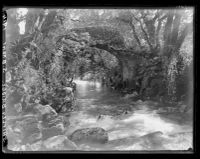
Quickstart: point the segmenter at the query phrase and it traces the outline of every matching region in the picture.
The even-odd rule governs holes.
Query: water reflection
[[[78,97],[82,97],[90,95],[94,93],[97,93],[102,91],[103,87],[102,87],[100,82],[96,81],[85,81],[79,80],[75,80],[73,81],[77,84],[78,92],[77,90],[77,95]]]

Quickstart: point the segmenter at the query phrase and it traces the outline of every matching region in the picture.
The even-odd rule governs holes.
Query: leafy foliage
[[[192,34],[191,36],[192,13],[191,9],[184,8],[170,11],[159,9],[151,10],[147,9],[141,10],[134,9],[128,10],[86,10],[76,9],[72,10],[54,9],[47,10],[39,9],[30,9],[25,17],[21,17],[21,20],[26,20],[26,30],[24,35],[13,34],[15,38],[12,43],[9,43],[7,51],[7,68],[11,75],[11,82],[13,87],[18,87],[31,98],[38,99],[46,103],[51,103],[54,96],[57,98],[55,94],[57,88],[61,89],[66,86],[71,86],[74,76],[84,76],[85,73],[92,73],[96,79],[104,78],[110,82],[110,86],[120,87],[120,89],[124,89],[128,88],[135,89],[142,95],[162,96],[167,94],[172,97],[180,91],[178,84],[181,78],[186,74],[185,71],[192,60]],[[16,27],[17,21],[14,20],[17,18],[12,16],[10,24]],[[164,94],[162,90],[168,90]],[[32,94],[27,92],[31,90]],[[23,84],[19,84],[21,80]],[[60,103],[65,103],[61,100]]]
[[[70,82],[71,81],[67,81],[71,78],[70,68],[66,69],[70,61],[65,61],[65,57],[64,52],[55,50],[56,45],[54,41],[55,35],[51,35],[48,33],[54,31],[51,29],[58,29],[54,26],[57,25],[58,26],[57,22],[54,19],[56,15],[56,11],[51,11],[47,14],[43,11],[37,13],[38,9],[34,10],[31,9],[28,13],[26,17],[27,22],[27,26],[30,30],[23,35],[20,36],[20,39],[13,44],[11,44],[8,53],[8,60],[7,67],[11,74],[12,79],[8,85],[11,85],[17,92],[24,95],[21,98],[22,105],[24,111],[30,107],[31,103],[40,102],[44,104],[50,104],[55,105],[52,100],[48,100],[61,97],[53,95],[58,86],[61,90],[64,87],[69,86]],[[56,106],[63,105],[63,102],[61,102]],[[52,24],[54,28],[49,28]],[[15,60],[15,64],[11,62]],[[73,105],[69,105],[70,108]]]

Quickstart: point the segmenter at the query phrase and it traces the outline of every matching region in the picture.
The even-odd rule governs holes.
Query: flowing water
[[[192,120],[186,120],[181,115],[173,114],[169,114],[166,116],[157,113],[158,105],[153,105],[151,101],[141,102],[136,102],[129,99],[123,99],[120,94],[112,90],[107,89],[97,82],[93,82],[77,80],[75,82],[77,85],[76,102],[77,106],[77,110],[72,113],[70,117],[70,126],[66,134],[69,134],[78,129],[83,128],[100,127],[104,129],[108,132],[109,142],[106,144],[99,146],[81,145],[80,148],[82,150],[186,150],[193,147],[192,140]],[[127,114],[122,112],[128,110]],[[100,119],[97,118],[101,115]]]

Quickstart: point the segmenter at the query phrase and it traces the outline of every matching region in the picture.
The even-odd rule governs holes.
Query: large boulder
[[[131,93],[133,94],[127,94],[122,98],[127,99],[132,98],[138,96],[138,93],[136,92]]]
[[[51,106],[47,105],[43,106],[44,105],[38,105],[34,108],[37,110],[39,118],[40,121],[41,119],[41,124],[44,128],[57,127],[61,127],[61,128],[69,125],[69,122],[66,121],[69,121],[65,118],[67,117],[59,116],[56,112]]]
[[[193,148],[193,132],[179,132],[169,135],[169,139],[172,141],[165,144],[166,149],[171,150],[187,150]]]
[[[49,138],[43,142],[43,144],[47,151],[48,150],[76,150],[77,148],[76,143],[75,145],[72,141],[68,140],[69,139],[65,136],[63,135],[60,135],[56,136]]]
[[[69,139],[76,143],[77,144],[86,143],[103,144],[107,142],[108,140],[108,134],[103,128],[97,127],[93,127],[95,128],[87,128],[79,129],[75,131],[70,135],[69,134]]]
[[[45,140],[51,137],[56,136],[64,134],[63,133],[62,129],[58,127],[53,127],[49,128],[43,128],[41,132],[42,132],[42,140]]]
[[[23,95],[19,90],[21,89],[15,89],[17,88],[13,87],[12,86],[13,90],[11,90],[11,86],[10,88],[6,88],[6,114],[9,115],[19,115],[19,112],[20,114],[22,107],[21,109],[21,105],[18,104],[21,103],[22,97],[23,99]]]
[[[42,139],[45,140],[50,137],[59,135],[63,134],[64,131],[66,127],[68,127],[70,124],[68,118],[64,116],[59,116],[51,106],[47,105],[45,106],[39,105],[34,109],[37,109],[38,112],[40,117],[39,118],[41,127]]]
[[[51,118],[48,120],[49,119],[42,121],[41,120],[42,128],[41,130],[43,138],[41,139],[46,140],[48,138],[59,135],[62,135],[64,133],[66,126],[67,128],[70,124],[68,118],[67,118],[63,116],[56,116],[58,117]]]
[[[41,151],[43,147],[42,146],[42,141],[41,140],[39,141],[34,143],[30,145],[31,144],[27,144],[26,146],[26,150],[29,151]]]
[[[23,120],[19,120],[14,123],[13,124],[12,129],[12,133],[17,134],[17,136],[16,140],[19,140],[21,144],[31,143],[35,142],[41,139],[42,138],[42,134],[41,134],[39,125],[38,121],[36,117],[30,116],[31,117],[23,118],[21,119]],[[8,139],[9,141],[9,138]]]
[[[13,150],[14,149],[16,145],[21,145],[19,144],[23,141],[22,140],[21,134],[14,132],[13,131],[10,127],[10,130],[7,126],[6,130],[7,128],[6,133],[8,141],[8,148],[9,150]]]
[[[56,111],[50,106],[49,105],[45,105],[37,104],[38,105],[34,106],[35,111],[40,115],[47,115],[45,114],[57,115]]]
[[[55,126],[60,123],[62,123],[62,119],[60,119],[60,117],[56,115],[48,114],[44,114],[41,118],[41,123],[43,127],[50,127]]]

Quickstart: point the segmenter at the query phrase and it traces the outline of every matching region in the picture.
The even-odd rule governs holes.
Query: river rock
[[[38,111],[39,115],[39,120],[41,120],[41,124],[44,128],[59,127],[63,129],[63,127],[66,125],[63,125],[65,121],[66,124],[66,118],[64,121],[63,117],[59,116],[51,106],[47,105],[46,106],[38,105],[35,109]]]
[[[36,111],[36,112],[40,114],[41,115],[49,114],[53,115],[57,115],[56,111],[50,106],[48,105],[44,105],[38,104],[34,107]]]
[[[160,131],[154,131],[156,132],[149,133],[140,137],[140,138],[144,138],[142,139],[147,138],[150,139],[148,138],[152,139],[153,138],[162,136],[164,134]]]
[[[144,102],[142,100],[138,100],[137,99],[136,104],[142,104]]]
[[[63,122],[64,127],[68,127],[70,124],[69,117],[65,116],[59,116],[62,120],[62,124]]]
[[[8,148],[9,150],[13,150],[13,148],[17,145],[18,145],[22,142],[23,136],[22,138],[21,134],[13,132],[12,130],[7,130],[6,134],[7,132],[6,136],[7,134],[8,144]]]
[[[54,117],[44,117],[41,123],[41,125],[45,128],[46,128],[57,127],[55,128],[62,130],[60,131],[64,131],[70,124],[68,117],[62,116],[58,116]]]
[[[171,140],[173,142],[165,145],[166,149],[171,150],[188,150],[188,149],[193,147],[193,132],[180,132],[173,134],[169,135],[169,136]]]
[[[62,119],[57,118],[59,117],[51,114],[46,114],[42,116],[41,123],[43,127],[50,127],[55,126],[63,121],[60,120]]]
[[[42,140],[45,140],[51,137],[61,135],[63,134],[63,132],[62,128],[56,127],[52,127],[50,128],[43,128],[42,131]]]
[[[69,139],[65,136],[63,135],[59,135],[57,136],[56,136],[49,138],[43,142],[44,147],[48,150],[76,150],[77,148],[76,143],[75,145],[72,141],[68,140]]]
[[[79,129],[73,132],[69,137],[69,139],[76,143],[87,143],[102,144],[106,143],[108,140],[108,134],[103,128],[97,127],[93,127],[95,128],[87,128]]]
[[[138,141],[138,145],[140,145],[143,151],[144,150],[161,150],[165,149],[163,145],[166,145],[164,144],[169,143],[169,139],[168,139],[164,137],[163,138],[163,133],[161,131],[157,131],[155,132],[149,133],[140,137]]]
[[[131,93],[133,94],[127,94],[122,98],[126,99],[134,97],[135,97],[139,94],[136,92]]]
[[[42,149],[42,144],[43,144],[41,140],[39,141],[34,143],[30,145],[27,144],[26,146],[26,150],[29,151],[41,151]]]
[[[13,128],[14,133],[16,133],[21,136],[17,139],[22,140],[23,145],[24,144],[28,143],[32,143],[36,141],[41,139],[42,138],[42,134],[41,134],[38,121],[36,117],[28,117],[20,121],[18,121],[16,122],[14,127]]]

